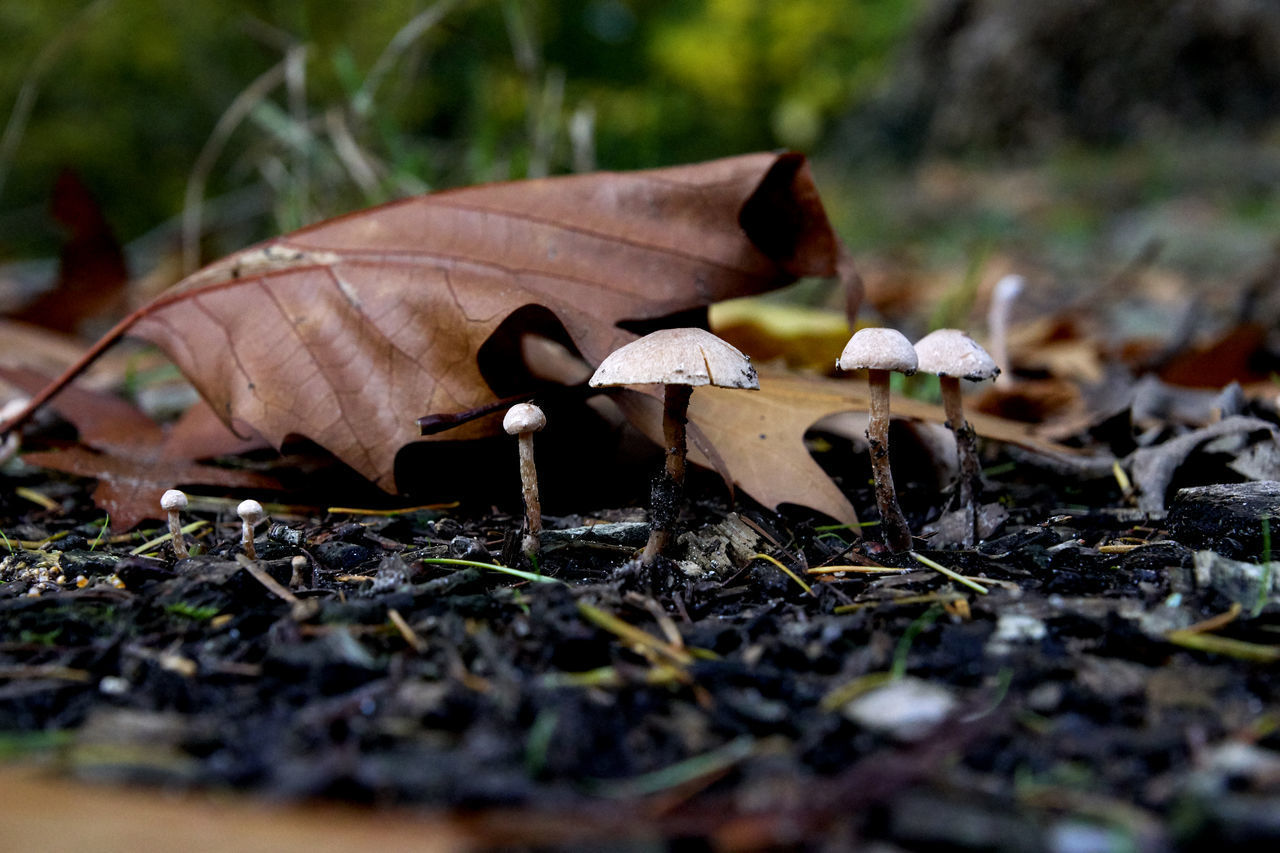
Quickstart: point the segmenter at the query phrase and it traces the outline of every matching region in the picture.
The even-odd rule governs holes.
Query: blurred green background
[[[1244,0],[1081,2],[1074,0],[590,0],[222,0],[45,0],[0,4],[0,262],[55,256],[62,235],[49,214],[50,192],[61,169],[73,167],[95,195],[139,276],[182,245],[184,209],[188,265],[328,216],[417,192],[478,182],[593,169],[640,169],[786,146],[809,153],[834,222],[862,261],[873,308],[891,321],[908,311],[894,300],[957,293],[960,314],[975,307],[994,276],[1012,269],[1086,299],[1132,263],[1169,273],[1178,299],[1248,275],[1267,261],[1280,233],[1280,4]]]
[[[0,253],[52,250],[54,234],[42,225],[48,192],[60,167],[74,166],[102,200],[109,219],[127,241],[179,213],[192,173],[206,165],[209,198],[253,188],[238,208],[247,213],[269,212],[271,230],[288,230],[324,216],[425,189],[599,167],[622,169],[687,162],[777,146],[813,149],[833,122],[871,91],[912,18],[915,2],[799,0],[780,3],[733,0],[388,0],[384,2],[249,0],[197,3],[181,0],[47,0],[0,5],[0,107],[10,113],[0,161]]]

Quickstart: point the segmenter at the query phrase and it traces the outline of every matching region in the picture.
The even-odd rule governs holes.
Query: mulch
[[[84,482],[30,472],[13,477],[0,509],[8,546],[0,568],[0,722],[6,752],[78,779],[186,790],[238,791],[273,802],[334,802],[448,813],[472,844],[574,846],[633,841],[739,849],[830,849],[882,841],[886,849],[1157,850],[1280,839],[1280,718],[1276,605],[1256,553],[1240,564],[1214,553],[1212,541],[1182,542],[1162,518],[1128,507],[1116,481],[1082,482],[1004,458],[992,460],[984,497],[1008,518],[975,549],[938,548],[918,539],[919,553],[961,576],[960,580],[792,507],[779,514],[727,495],[713,479],[694,474],[683,525],[690,532],[650,571],[629,562],[644,538],[643,513],[630,508],[551,518],[537,565],[519,558],[520,515],[477,505],[394,514],[278,514],[258,528],[257,562],[244,560],[231,512],[190,514],[211,523],[192,536],[198,555],[176,561],[167,542],[133,554],[149,530],[121,542],[102,535]],[[937,515],[947,495],[899,484],[914,530]],[[843,484],[864,517],[875,517],[867,476],[855,468]],[[55,510],[37,508],[14,492],[25,485],[55,499]]]

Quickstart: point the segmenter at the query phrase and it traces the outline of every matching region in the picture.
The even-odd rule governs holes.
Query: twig
[[[460,0],[441,0],[415,16],[395,34],[374,63],[357,92],[351,98],[352,109],[356,116],[365,117],[370,111],[378,88],[395,63],[410,46],[460,4]]]
[[[933,569],[981,594],[985,595],[989,593],[988,588],[944,566],[939,563],[916,552],[910,551],[911,556],[923,565]]]
[[[409,645],[420,654],[426,653],[430,647],[412,628],[396,608],[388,608],[388,617],[397,630]]]
[[[605,611],[584,602],[578,602],[577,609],[586,620],[640,649],[648,650],[672,663],[682,667],[693,663],[693,658],[689,652],[657,638],[643,630]]]
[[[149,540],[129,551],[130,556],[137,556],[145,554],[148,551],[172,539],[172,534],[168,532],[162,535]],[[209,526],[209,522],[205,520],[198,520],[188,524],[180,529],[183,534],[187,534],[203,528]]]
[[[757,553],[751,557],[751,560],[761,559],[771,563],[792,579],[807,593],[816,597],[812,587],[794,572],[775,558],[769,555],[761,553]]]

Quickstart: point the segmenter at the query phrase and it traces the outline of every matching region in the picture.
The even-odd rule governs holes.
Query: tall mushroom
[[[543,410],[532,403],[520,403],[511,407],[504,417],[503,426],[507,434],[518,435],[520,472],[527,522],[527,531],[522,542],[522,551],[530,558],[538,552],[540,545],[541,515],[537,476],[533,452],[533,434],[545,428],[546,420]]]
[[[956,329],[939,329],[927,335],[915,344],[919,370],[940,376],[942,397],[948,425],[955,437],[960,466],[960,473],[957,493],[961,510],[965,513],[964,547],[972,547],[977,539],[975,497],[980,475],[974,430],[964,417],[959,380],[981,381],[999,376],[1000,369],[988,353],[968,335]]]
[[[917,371],[917,354],[908,339],[896,330],[884,328],[861,329],[849,340],[836,364],[839,370],[867,370],[870,395],[870,409],[867,435],[884,541],[891,550],[899,552],[911,550],[911,534],[896,497],[889,456],[890,395],[889,372],[899,372],[910,375]]]
[[[746,355],[706,330],[694,328],[661,329],[622,347],[605,358],[589,381],[592,387],[657,384],[664,385],[663,435],[666,453],[664,473],[655,480],[650,505],[650,536],[641,558],[642,565],[651,565],[668,542],[672,525],[678,512],[685,476],[687,446],[686,437],[687,412],[693,386],[706,385],[757,390],[759,386],[756,373]]]

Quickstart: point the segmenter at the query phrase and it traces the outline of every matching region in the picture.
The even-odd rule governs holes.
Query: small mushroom
[[[892,551],[901,552],[911,550],[911,533],[898,503],[892,477],[889,453],[890,399],[889,372],[900,372],[910,376],[918,369],[916,352],[908,339],[896,330],[884,328],[867,328],[859,331],[852,336],[836,363],[839,370],[867,370],[870,394],[870,415],[867,434],[884,541]]]
[[[664,385],[663,435],[666,453],[665,472],[654,483],[650,509],[650,537],[641,558],[642,565],[651,565],[667,544],[674,519],[678,512],[685,475],[687,447],[687,410],[693,386],[704,385],[755,390],[759,388],[758,377],[747,356],[726,342],[707,331],[695,327],[659,330],[621,347],[605,358],[589,381],[591,387],[658,384]]]
[[[960,465],[958,496],[960,508],[965,514],[964,547],[972,547],[976,541],[976,510],[974,500],[980,474],[974,430],[964,417],[959,380],[981,381],[999,376],[1000,369],[988,353],[968,335],[956,329],[939,329],[927,335],[915,344],[919,371],[937,374],[940,378],[942,397],[948,425],[955,437]]]
[[[249,498],[238,505],[237,512],[242,521],[242,546],[246,557],[251,560],[257,560],[254,542],[254,526],[266,516],[260,503]]]
[[[307,572],[309,565],[307,558],[302,555],[295,555],[291,560],[291,576],[289,584],[291,589],[296,589],[302,586],[307,582],[304,578],[304,572],[313,576],[313,573]]]
[[[1009,350],[1009,321],[1014,303],[1025,288],[1025,279],[1019,275],[1006,275],[999,280],[993,289],[987,315],[990,355],[1003,374],[1007,374],[1006,383],[1013,380]]]
[[[526,556],[533,557],[540,548],[541,515],[537,476],[533,451],[533,434],[544,429],[546,422],[545,415],[542,409],[532,403],[520,403],[511,407],[504,417],[503,426],[507,433],[518,436],[520,473],[527,521],[527,531],[522,542],[522,549]]]
[[[19,451],[21,444],[20,431],[16,428],[5,434],[0,444],[0,466],[6,463]],[[6,423],[26,409],[29,403],[29,399],[25,397],[17,397],[6,402],[0,409],[0,424]]]
[[[184,492],[176,489],[169,489],[163,493],[160,502],[161,508],[167,513],[168,525],[175,554],[179,559],[188,557],[188,550],[181,529],[180,512],[188,507],[188,499]]]

